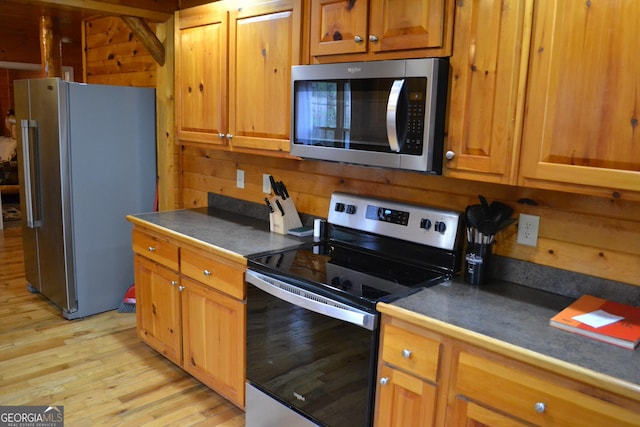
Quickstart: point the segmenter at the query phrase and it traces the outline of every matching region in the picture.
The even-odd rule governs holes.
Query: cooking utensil
[[[485,219],[484,206],[477,204],[475,205],[471,205],[467,207],[466,212],[466,218],[468,223],[473,227],[478,228],[480,223]]]

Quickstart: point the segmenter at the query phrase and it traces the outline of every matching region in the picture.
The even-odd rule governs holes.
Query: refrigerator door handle
[[[34,120],[21,120],[21,129],[23,149],[22,152],[23,158],[24,182],[26,218],[27,228],[37,228],[37,224],[34,218],[34,200],[31,163],[32,144],[31,137],[32,134],[31,129],[37,129],[37,122]]]

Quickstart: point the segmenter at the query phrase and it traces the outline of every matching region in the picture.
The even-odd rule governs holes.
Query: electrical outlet
[[[237,169],[236,180],[236,184],[237,188],[244,189],[245,185],[245,180],[244,171],[239,169]]]
[[[540,217],[521,213],[519,217],[517,239],[517,243],[524,245],[533,246],[537,246],[539,223]]]
[[[271,193],[271,189],[270,176],[269,174],[263,174],[263,189],[262,191],[267,194],[269,194]]]

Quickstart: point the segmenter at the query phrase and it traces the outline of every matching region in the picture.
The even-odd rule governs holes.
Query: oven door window
[[[327,80],[296,81],[294,85],[295,99],[294,136],[293,140],[295,144],[377,152],[404,152],[408,149],[415,152],[415,145],[421,146],[425,106],[426,78],[410,78],[404,79],[379,78],[375,79]],[[403,148],[408,141],[407,148]],[[394,138],[397,146],[394,147]]]
[[[310,311],[272,296],[248,283],[247,308],[247,378],[251,383],[289,406],[326,425],[366,425],[370,422],[372,414],[371,406],[374,380],[373,376],[377,341],[377,331],[372,331]]]

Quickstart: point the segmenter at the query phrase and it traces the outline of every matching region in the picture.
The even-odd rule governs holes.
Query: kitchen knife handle
[[[266,204],[269,209],[270,213],[274,213],[275,212],[268,198],[266,196],[264,199]]]
[[[275,204],[276,202],[276,205],[280,211],[282,216],[286,215],[285,214],[285,212],[279,200],[276,199]]]
[[[279,188],[272,175],[269,175],[269,179],[271,186],[272,189],[275,195],[280,196],[281,196],[280,191],[279,193]]]
[[[286,187],[282,181],[279,182],[280,189],[282,193],[283,197],[283,199],[285,199],[289,198],[289,194],[286,188]]]

